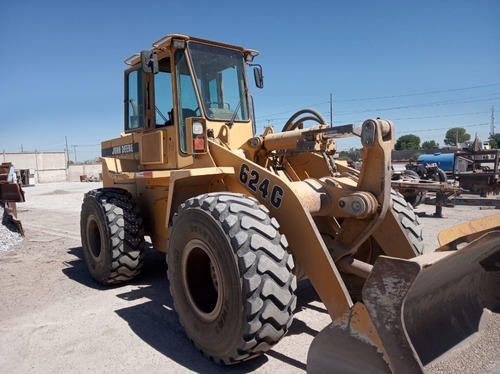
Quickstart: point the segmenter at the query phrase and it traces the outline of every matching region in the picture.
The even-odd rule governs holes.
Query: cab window
[[[249,121],[249,113],[248,92],[246,84],[245,65],[241,51],[195,42],[189,42],[188,47],[191,57],[198,86],[204,107],[204,110],[208,118],[214,120],[222,120]]]
[[[144,128],[145,121],[144,120],[144,109],[143,86],[143,75],[141,70],[133,70],[135,71],[126,72],[126,76],[125,83],[126,81],[125,114],[125,129],[128,130],[140,129]]]
[[[156,127],[173,125],[173,109],[172,86],[170,62],[170,58],[164,58],[159,61],[159,72],[154,76],[155,106],[155,123]]]
[[[191,76],[186,56],[183,50],[177,50],[175,54],[177,93],[178,103],[179,137],[180,147],[181,151],[186,152],[186,118],[200,116],[201,114],[193,82]]]

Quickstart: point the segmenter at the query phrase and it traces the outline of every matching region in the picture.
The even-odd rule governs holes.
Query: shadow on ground
[[[272,350],[257,358],[232,366],[220,366],[202,354],[188,338],[178,318],[169,289],[169,284],[166,275],[166,267],[165,254],[148,247],[146,253],[143,270],[137,278],[127,284],[127,291],[116,296],[131,302],[132,306],[114,311],[125,320],[136,335],[157,351],[181,365],[192,371],[208,373],[245,373],[255,371],[267,361],[269,356],[302,370],[306,371],[306,364]],[[296,293],[298,298],[294,321],[289,330],[288,335],[297,335],[305,333],[314,337],[318,332],[307,325],[300,317],[301,311],[313,308],[316,312],[327,313],[325,308],[312,304],[320,299],[308,280],[300,282]],[[87,269],[83,256],[83,252],[81,246],[68,249],[68,253],[76,258],[65,263],[69,266],[62,271],[69,278],[85,286],[98,290],[106,290],[110,288],[99,284],[92,279]],[[120,286],[113,286],[114,290]],[[144,299],[142,303],[137,302]]]
[[[134,281],[127,283],[127,291],[116,296],[135,304],[132,306],[114,311],[125,320],[136,335],[153,348],[170,359],[192,371],[208,373],[245,373],[255,371],[269,359],[264,355],[252,360],[233,366],[220,366],[202,354],[188,338],[175,312],[166,274],[165,254],[147,247],[143,269],[141,273]],[[106,290],[110,287],[103,286],[94,281],[89,274],[84,260],[81,246],[68,249],[68,253],[77,258],[65,263],[69,266],[62,271],[67,277],[85,286],[98,290]],[[145,300],[138,304],[138,300]],[[114,286],[115,290],[120,286]]]
[[[108,288],[94,281],[91,277],[84,260],[82,247],[77,247],[69,248],[67,252],[70,256],[71,255],[77,258],[70,261],[65,261],[66,266],[62,271],[68,278],[73,280],[85,286],[98,290],[104,290]]]

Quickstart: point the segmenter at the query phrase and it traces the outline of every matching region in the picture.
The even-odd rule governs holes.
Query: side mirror
[[[141,60],[142,70],[144,73],[148,73],[157,74],[159,71],[158,59],[155,49],[150,49],[152,50],[145,50],[141,51]]]
[[[251,66],[254,66],[253,73],[254,71],[254,75],[255,83],[257,87],[262,89],[264,86],[263,78],[262,67],[261,66],[256,64],[252,64]]]

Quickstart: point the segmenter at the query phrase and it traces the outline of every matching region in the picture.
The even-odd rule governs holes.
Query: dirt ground
[[[221,367],[206,359],[188,340],[174,310],[165,273],[166,267],[164,255],[149,248],[142,274],[133,282],[117,287],[103,287],[94,282],[89,275],[82,257],[79,229],[79,213],[84,191],[100,187],[101,183],[57,183],[25,188],[26,202],[18,205],[18,212],[26,233],[25,240],[6,251],[0,251],[0,373],[90,373],[126,373],[149,372],[188,373],[192,372],[215,373],[305,373],[308,347],[316,334],[329,323],[329,316],[308,282],[299,282],[297,310],[289,334],[272,350],[265,355],[251,361],[230,367]],[[442,364],[430,368],[432,373],[500,373],[500,314],[493,314],[486,332],[477,338],[477,343],[473,348],[463,350]],[[494,214],[500,211],[489,209],[483,210],[478,207],[443,208],[444,218],[433,218],[434,206],[421,206],[417,210],[421,217],[427,248],[437,248],[437,233],[443,229],[474,218]]]

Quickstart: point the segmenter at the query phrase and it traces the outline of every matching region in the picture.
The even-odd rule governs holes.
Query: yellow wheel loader
[[[125,121],[122,136],[102,142],[103,188],[85,194],[81,214],[81,236],[85,261],[93,278],[104,284],[114,284],[132,279],[140,272],[143,263],[145,235],[150,237],[154,248],[167,254],[170,289],[179,318],[191,340],[200,350],[222,364],[232,364],[258,356],[280,341],[291,326],[296,300],[297,280],[309,278],[333,322],[316,336],[309,350],[307,366],[308,372],[379,372],[420,373],[426,365],[477,331],[485,308],[498,308],[500,222],[499,218],[443,234],[441,249],[424,254],[419,221],[402,196],[391,190],[391,153],[394,143],[394,126],[390,121],[372,118],[359,125],[329,126],[320,114],[307,108],[294,114],[279,133],[270,127],[257,135],[246,66],[253,68],[256,87],[263,88],[262,66],[253,63],[258,51],[177,34],[163,37],[149,49],[125,59]],[[363,165],[361,172],[335,161],[336,142],[349,135],[361,138]]]

